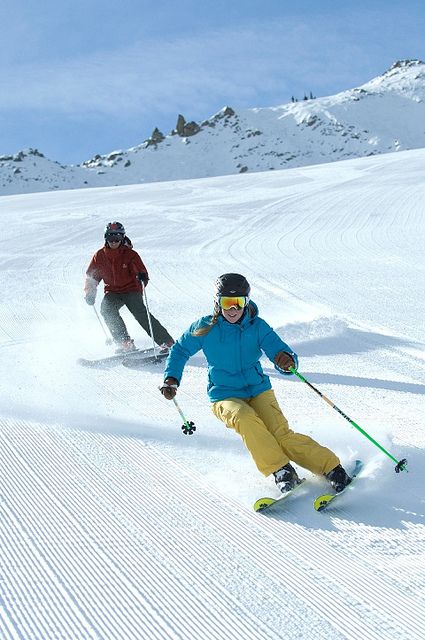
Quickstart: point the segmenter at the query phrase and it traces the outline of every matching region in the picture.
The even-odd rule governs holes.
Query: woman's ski
[[[360,460],[356,460],[354,466],[350,472],[351,482],[340,493],[328,493],[320,495],[315,499],[313,504],[316,511],[323,511],[336,499],[343,495],[349,489],[353,488],[353,484],[364,466],[363,462]],[[277,498],[264,497],[259,499],[254,503],[253,507],[256,512],[262,512],[274,505],[278,505],[284,501],[306,482],[306,480],[302,478],[301,482],[288,492]]]
[[[353,484],[358,475],[364,467],[362,460],[356,460],[354,467],[349,474],[351,477],[351,481],[340,493],[325,494],[318,496],[314,501],[314,507],[316,511],[322,511],[326,509],[333,501],[341,496],[348,490],[353,488]]]
[[[295,492],[299,488],[306,482],[306,479],[302,479],[297,485],[296,484],[292,490],[286,492],[276,499],[268,497],[264,497],[259,499],[254,503],[253,507],[256,512],[262,512],[274,505],[280,503],[285,500]]]

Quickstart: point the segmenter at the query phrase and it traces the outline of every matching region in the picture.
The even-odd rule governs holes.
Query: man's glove
[[[87,292],[85,296],[85,300],[86,302],[89,306],[93,306],[95,303],[96,296],[96,292],[95,291],[93,292]]]
[[[274,359],[274,363],[276,364],[278,368],[284,371],[290,371],[290,367],[295,367],[295,363],[291,355],[286,352],[282,351],[277,353]]]
[[[165,379],[163,384],[160,388],[162,395],[168,400],[172,400],[175,396],[177,392],[178,385],[178,381],[173,377],[169,377]]]
[[[140,272],[137,274],[137,278],[140,283],[143,284],[144,288],[148,284],[149,278],[147,273],[145,272]]]

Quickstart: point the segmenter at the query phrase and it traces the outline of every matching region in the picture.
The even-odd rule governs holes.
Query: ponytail
[[[217,322],[218,318],[220,314],[220,310],[216,309],[208,325],[200,327],[193,332],[192,333],[193,336],[203,336],[209,333],[209,332]]]

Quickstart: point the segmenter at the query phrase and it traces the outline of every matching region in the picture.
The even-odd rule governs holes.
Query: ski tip
[[[363,469],[364,468],[364,464],[362,460],[358,459],[356,461],[355,459],[354,467],[350,473],[349,474],[352,478],[357,476]]]
[[[335,496],[335,494],[323,494],[325,495],[318,496],[314,501],[314,509],[319,512],[325,509],[329,503],[329,502],[333,500]]]
[[[253,504],[254,511],[259,512],[263,511],[275,503],[276,501],[275,499],[266,497],[264,497],[259,499]]]

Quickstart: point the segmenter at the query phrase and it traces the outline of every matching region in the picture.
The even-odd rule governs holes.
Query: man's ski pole
[[[157,358],[156,351],[156,347],[153,333],[151,317],[149,309],[145,285],[143,285],[143,296],[147,314],[150,333],[152,339],[153,349],[154,358],[156,359]]]
[[[172,397],[173,401],[184,423],[181,428],[182,430],[185,435],[192,435],[196,429],[196,427],[192,421],[188,422],[178,404],[175,398],[176,397]]]
[[[112,344],[112,338],[108,336],[107,332],[101,319],[97,311],[95,306],[93,304],[93,308],[95,312],[97,318],[101,326],[106,338],[106,344],[108,345]]]
[[[293,367],[290,367],[290,371],[296,375],[301,380],[305,383],[325,401],[370,441],[376,446],[396,464],[395,469],[396,473],[406,470],[407,460],[403,459],[399,461],[393,456],[389,452],[347,415],[331,401],[318,389],[314,386]]]

